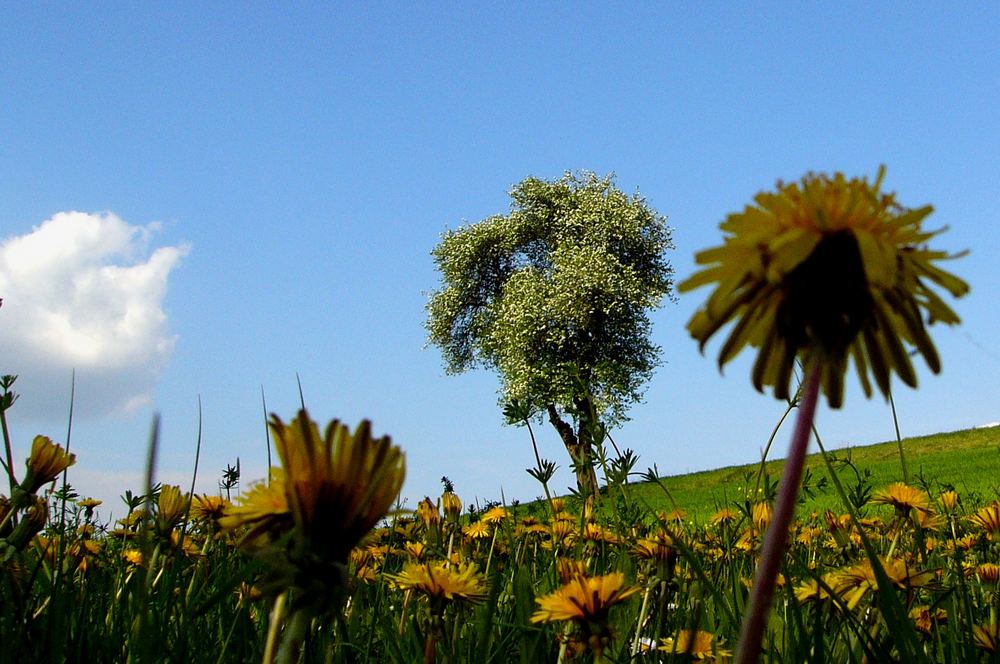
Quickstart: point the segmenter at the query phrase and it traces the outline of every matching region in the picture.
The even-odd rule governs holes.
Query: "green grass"
[[[1000,498],[1000,426],[974,429],[902,439],[911,484],[923,485],[934,495],[944,487],[954,487],[965,500]],[[743,501],[753,495],[760,464],[756,463],[661,478],[663,485],[692,521],[703,522],[721,506]],[[839,461],[839,476],[848,487],[867,486],[875,491],[904,478],[896,440],[871,445],[829,450]],[[830,509],[840,513],[843,508],[826,476],[821,456],[816,452],[807,459],[806,470],[811,472],[805,484],[808,490],[800,494],[799,514]],[[629,485],[632,496],[656,510],[670,510],[674,506],[661,487],[650,481]],[[765,474],[773,485],[780,480],[784,460],[773,460],[765,464]],[[780,450],[783,442],[780,433],[774,444],[774,450]]]

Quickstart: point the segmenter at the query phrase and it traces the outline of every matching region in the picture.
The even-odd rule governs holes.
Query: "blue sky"
[[[494,374],[445,375],[438,350],[425,347],[424,303],[439,281],[429,254],[445,229],[508,211],[510,186],[529,175],[552,179],[571,169],[615,172],[621,189],[640,192],[672,225],[677,248],[669,257],[680,279],[693,272],[693,252],[719,242],[718,223],[761,191],[811,170],[873,176],[881,163],[888,167],[887,185],[907,206],[935,205],[930,227],[951,227],[935,244],[971,254],[948,267],[972,283],[972,294],[954,304],[964,325],[933,330],[945,365],[939,377],[922,370],[920,390],[899,389],[895,396],[904,435],[971,427],[1000,419],[998,313],[1000,138],[1000,7],[995,3],[932,5],[837,3],[460,4],[328,3],[19,4],[0,9],[0,251],[0,298],[0,372],[22,374],[22,398],[9,415],[20,461],[36,432],[65,440],[71,371],[77,368],[78,406],[71,439],[79,460],[69,479],[82,493],[103,498],[118,510],[123,489],[138,489],[153,412],[162,414],[159,479],[188,484],[202,408],[201,490],[214,490],[222,470],[239,456],[247,482],[265,473],[262,389],[269,409],[290,419],[298,403],[297,373],[315,418],[368,419],[407,450],[409,501],[439,493],[442,474],[453,479],[462,497],[531,499],[542,490],[523,470],[534,462],[526,431],[502,426]],[[718,372],[712,350],[702,357],[683,327],[706,293],[695,292],[653,314],[653,334],[665,361],[615,440],[667,474],[755,460],[784,406],[749,386],[749,355]],[[833,447],[892,438],[890,409],[879,397],[867,402],[854,384],[842,413],[820,409],[819,430]],[[542,455],[559,463],[558,488],[572,484],[564,450],[550,429],[538,427]]]

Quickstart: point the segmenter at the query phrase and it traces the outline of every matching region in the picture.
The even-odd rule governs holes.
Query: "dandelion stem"
[[[788,530],[793,514],[816,407],[820,380],[820,361],[812,357],[813,362],[808,362],[805,386],[796,425],[775,504],[771,523],[762,546],[761,557],[743,624],[737,654],[737,664],[749,664],[758,661],[765,627],[779,566],[788,536]]]
[[[263,664],[272,664],[274,661],[279,632],[284,616],[284,610],[287,599],[287,591],[278,596],[275,601],[270,617],[270,622],[268,631],[263,659]]]

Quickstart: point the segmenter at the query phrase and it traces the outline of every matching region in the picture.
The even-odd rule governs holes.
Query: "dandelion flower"
[[[67,453],[62,447],[45,436],[38,435],[33,440],[31,452],[27,462],[27,474],[21,484],[20,488],[29,494],[34,494],[46,484],[56,479],[59,474],[75,463],[76,458],[74,454]]]
[[[532,623],[573,620],[579,622],[606,622],[610,607],[639,591],[639,587],[635,586],[626,587],[623,573],[613,573],[603,576],[589,577],[581,575],[575,575],[564,585],[552,593],[535,599],[539,607],[531,618]]]
[[[685,654],[696,660],[705,661],[727,660],[732,653],[719,647],[714,642],[714,635],[710,632],[699,630],[694,631],[686,629],[679,631],[676,637],[664,639],[658,650],[675,654]]]
[[[943,508],[950,513],[955,511],[959,502],[959,496],[957,492],[953,490],[947,490],[940,494],[939,499]]]
[[[462,503],[459,497],[454,492],[446,491],[441,495],[441,506],[447,518],[452,521],[457,521],[462,509]]]
[[[387,576],[396,587],[402,589],[415,589],[432,599],[441,600],[463,600],[473,602],[480,602],[486,598],[486,590],[485,579],[473,563],[452,568],[443,562],[406,564],[400,574]]]
[[[998,642],[1000,642],[1000,630],[996,624],[990,625],[973,625],[973,639],[976,646],[991,653],[997,652]]]
[[[287,426],[278,416],[272,416],[270,426],[285,474],[284,483],[286,496],[300,540],[315,554],[332,561],[345,562],[351,549],[384,517],[399,494],[405,475],[405,459],[399,447],[392,445],[390,437],[372,438],[370,421],[362,421],[353,433],[336,419],[330,422],[322,435],[305,410],[300,410],[296,418]]]
[[[916,376],[906,346],[915,347],[935,374],[940,371],[940,360],[923,322],[924,313],[929,322],[958,323],[959,318],[930,286],[942,288],[956,298],[968,292],[967,284],[934,264],[939,260],[956,257],[925,245],[941,231],[924,231],[921,224],[934,208],[905,209],[896,201],[895,195],[880,192],[885,171],[881,168],[874,185],[865,180],[809,173],[799,183],[778,184],[775,192],[761,192],[743,212],[730,215],[720,226],[726,235],[723,245],[699,253],[695,260],[706,267],[678,286],[683,292],[714,283],[714,291],[688,324],[688,331],[704,348],[709,338],[729,323],[735,323],[719,354],[720,369],[748,345],[758,350],[752,373],[753,384],[759,392],[770,385],[777,399],[789,399],[792,373],[796,360],[807,362],[818,352],[823,389],[832,408],[842,405],[844,376],[849,358],[853,360],[866,395],[871,395],[870,373],[881,393],[888,395],[892,371],[909,386],[916,386]]]
[[[870,560],[866,559],[852,567],[833,573],[831,585],[837,594],[844,598],[849,609],[853,609],[868,591],[878,588],[877,576]],[[909,590],[929,584],[936,576],[936,570],[919,570],[909,565],[904,560],[880,558],[880,562],[891,584],[899,588]]]
[[[184,517],[188,509],[189,501],[186,494],[181,491],[180,487],[172,485],[164,485],[160,491],[157,503],[157,513],[156,522],[157,530],[163,534],[169,533]]]
[[[595,661],[601,661],[602,655],[612,637],[609,621],[610,608],[639,591],[639,586],[625,586],[624,574],[616,572],[608,575],[592,577],[577,575],[550,594],[535,599],[539,607],[530,619],[532,623],[564,621],[571,621],[582,634],[582,642],[594,652]]]
[[[893,506],[898,514],[906,518],[912,510],[922,513],[927,513],[931,511],[930,499],[925,492],[920,489],[898,482],[882,490],[876,492],[871,501],[872,503],[889,505]]]
[[[508,511],[503,506],[494,506],[482,514],[480,518],[481,521],[492,524],[499,523],[505,520],[509,515]]]
[[[254,542],[267,533],[275,539],[288,532],[292,526],[292,518],[283,483],[283,474],[279,472],[272,475],[271,483],[255,482],[235,505],[228,505],[219,521],[220,528],[225,531],[248,527],[249,529],[243,536],[245,542]]]
[[[462,530],[466,537],[473,539],[481,539],[490,537],[491,533],[491,530],[488,523],[484,521],[478,521],[465,526]]]
[[[909,612],[909,616],[917,629],[926,634],[930,634],[933,628],[947,623],[948,616],[946,610],[939,607],[932,609],[927,606],[915,606]]]
[[[975,514],[969,517],[969,521],[982,530],[992,534],[1000,533],[1000,502],[994,502],[977,511]]]

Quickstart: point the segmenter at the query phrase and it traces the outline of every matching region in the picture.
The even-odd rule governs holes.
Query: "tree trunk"
[[[590,495],[599,496],[599,488],[595,471],[593,449],[588,431],[584,427],[582,417],[579,436],[570,424],[563,420],[553,404],[548,404],[547,409],[550,421],[559,434],[570,456],[576,478],[578,491],[585,498]]]

